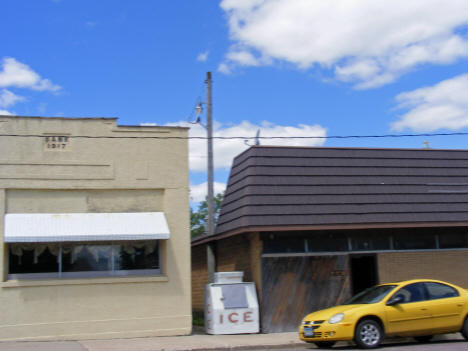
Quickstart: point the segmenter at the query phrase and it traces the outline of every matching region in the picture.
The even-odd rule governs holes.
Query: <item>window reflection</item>
[[[112,271],[112,245],[96,244],[62,244],[62,272],[74,272],[97,271]]]
[[[397,234],[393,236],[393,244],[395,250],[414,250],[435,249],[436,247],[435,235],[415,235],[401,234]]]
[[[456,289],[453,288],[444,284],[432,282],[426,282],[425,284],[427,289],[429,293],[430,299],[440,299],[454,297],[460,296]]]
[[[425,296],[424,289],[422,283],[415,283],[406,286],[398,290],[395,294],[391,299],[397,298],[398,297],[402,299],[402,303],[409,303],[422,301],[426,299]]]
[[[351,239],[352,245],[352,251],[369,251],[386,250],[390,250],[390,240],[388,237],[384,237],[368,235],[366,236],[354,237]]]
[[[144,241],[107,242],[41,243],[18,243],[9,245],[9,260],[8,279],[23,279],[69,277],[81,277],[123,275],[149,275],[160,274],[159,248],[158,240]]]
[[[157,269],[159,268],[159,263],[158,246],[156,240],[152,242],[134,243],[126,243],[122,245],[115,245],[115,254],[114,258],[115,266],[115,270],[134,270]]]

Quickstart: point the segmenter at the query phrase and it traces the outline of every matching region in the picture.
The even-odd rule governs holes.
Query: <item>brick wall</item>
[[[200,312],[204,310],[204,286],[208,283],[207,262],[207,250],[206,245],[200,245],[198,246],[192,247],[191,254],[192,274],[191,278],[192,282],[192,308],[194,312]]]
[[[250,242],[247,236],[243,235],[239,235],[221,240],[217,242],[217,272],[243,271],[244,273],[243,281],[252,281],[250,254]]]
[[[452,250],[448,251],[435,251],[411,252],[378,253],[379,283],[385,283],[413,279],[434,279],[449,282],[464,288],[468,288],[468,275],[465,268],[468,266],[468,250]]]
[[[259,289],[261,280],[260,257],[262,250],[262,243],[257,233],[253,234],[239,235],[217,241],[216,244],[216,259],[217,263],[216,272],[223,272],[240,271],[244,272],[243,281],[248,282],[255,282],[258,294],[260,297]],[[198,313],[204,310],[204,286],[208,283],[207,270],[207,252],[206,243],[192,248],[192,306],[194,313]]]

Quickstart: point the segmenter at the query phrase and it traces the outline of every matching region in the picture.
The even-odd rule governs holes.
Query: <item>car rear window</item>
[[[426,282],[425,284],[429,293],[430,298],[431,300],[436,299],[440,299],[454,297],[460,296],[459,295],[458,291],[454,288],[450,286],[444,284],[432,282]]]

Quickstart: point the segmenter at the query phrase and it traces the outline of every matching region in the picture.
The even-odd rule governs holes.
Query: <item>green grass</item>
[[[193,314],[192,319],[192,325],[197,326],[204,326],[204,320],[203,315],[199,314]]]

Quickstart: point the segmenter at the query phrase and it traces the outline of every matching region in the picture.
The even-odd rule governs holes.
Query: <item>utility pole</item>
[[[208,216],[206,226],[207,235],[212,236],[214,233],[214,193],[213,186],[214,182],[213,175],[213,146],[212,123],[212,113],[211,72],[207,72],[207,77],[206,81],[207,87],[207,134],[208,138],[207,142],[208,146],[208,180],[207,184],[208,190],[207,194]],[[215,242],[210,242],[207,246],[207,259],[208,283],[214,283],[214,275],[216,268],[216,256],[215,251],[216,249]]]
[[[206,227],[208,235],[214,235],[214,194],[213,185],[214,181],[213,176],[213,146],[212,123],[212,112],[211,79],[211,72],[207,72],[207,77],[206,81],[207,87],[207,117],[208,157],[208,185],[207,200],[208,210],[207,227]]]
[[[207,152],[208,156],[207,163],[208,169],[207,192],[207,216],[205,226],[207,236],[214,235],[214,183],[213,174],[214,170],[213,161],[213,146],[212,123],[212,88],[211,72],[207,72],[207,78],[205,82],[207,85],[207,101],[205,102],[198,101],[195,111],[197,115],[196,122],[189,122],[189,123],[202,125],[207,131],[207,144],[208,148]],[[214,283],[214,275],[216,267],[216,243],[213,241],[207,244],[207,261],[208,283]],[[203,103],[207,105],[207,123],[205,127],[200,121],[200,116],[203,111],[202,105]]]

